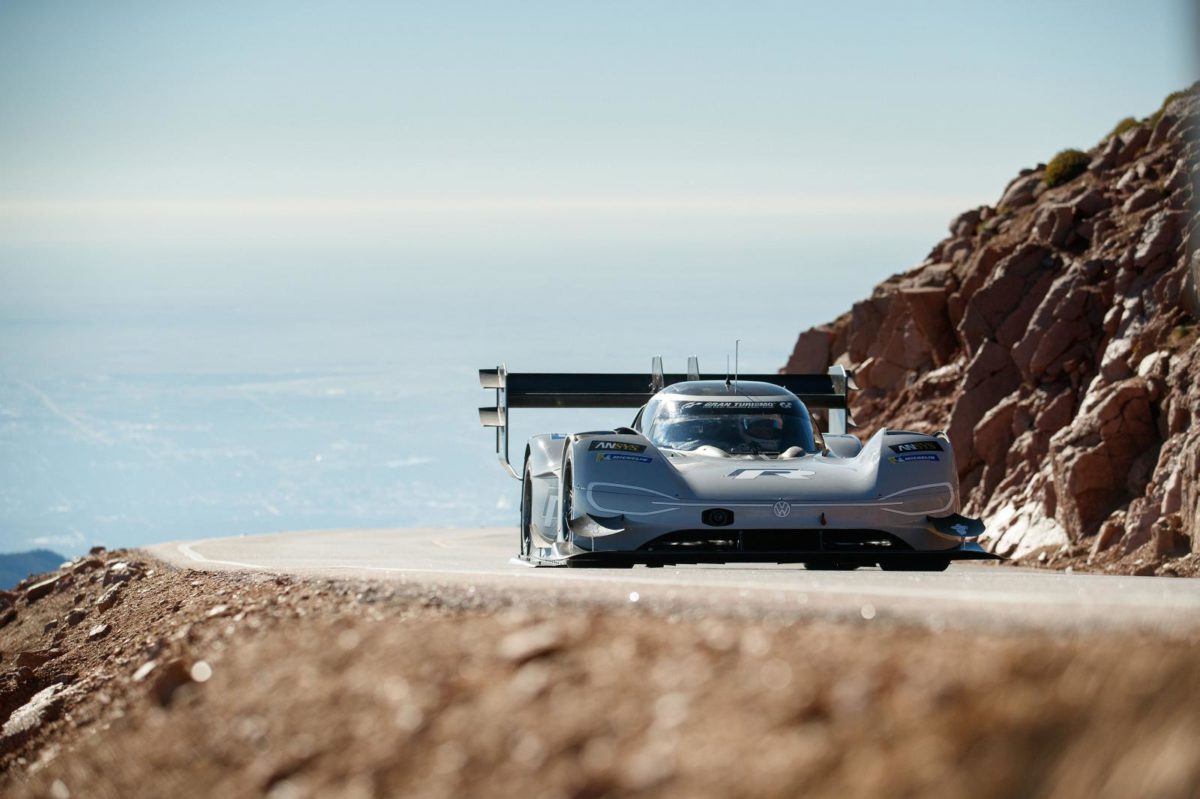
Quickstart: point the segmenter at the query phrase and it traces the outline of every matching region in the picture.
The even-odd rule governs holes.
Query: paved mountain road
[[[802,566],[761,564],[620,570],[533,568],[512,560],[517,536],[511,529],[375,529],[310,531],[165,543],[147,547],[150,553],[178,566],[208,570],[250,571],[311,577],[360,578],[426,586],[430,591],[510,597],[523,601],[616,604],[635,602],[666,612],[734,613],[781,619],[816,618],[899,621],[933,627],[1099,631],[1139,630],[1200,636],[1200,580],[1075,574],[966,563],[954,564],[944,573],[900,573],[866,569],[849,572],[808,572]]]

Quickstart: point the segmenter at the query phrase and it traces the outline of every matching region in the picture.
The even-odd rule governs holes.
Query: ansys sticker
[[[920,441],[890,445],[890,449],[894,452],[898,453],[919,452],[943,451],[943,448],[939,442],[935,441]]]
[[[617,441],[599,440],[590,442],[589,451],[612,451],[641,453],[645,451],[646,447],[645,445]]]

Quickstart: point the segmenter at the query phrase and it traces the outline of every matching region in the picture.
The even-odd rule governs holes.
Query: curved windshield
[[[644,433],[657,447],[680,450],[692,450],[705,445],[713,446],[732,454],[778,454],[792,447],[798,447],[807,452],[814,452],[815,448],[809,415],[803,404],[795,401],[751,401],[725,400],[703,401],[663,401],[653,409]]]

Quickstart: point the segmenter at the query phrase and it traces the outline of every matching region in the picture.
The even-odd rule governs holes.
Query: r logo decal
[[[816,472],[809,470],[781,469],[752,469],[736,469],[727,476],[737,479],[752,479],[760,477],[778,477],[796,480],[809,480]]]

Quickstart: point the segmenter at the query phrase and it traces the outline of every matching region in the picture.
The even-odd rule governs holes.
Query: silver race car
[[[976,542],[985,527],[980,520],[962,516],[953,453],[946,436],[882,429],[864,445],[848,432],[847,391],[854,388],[852,377],[840,366],[818,375],[755,375],[738,378],[701,377],[695,357],[689,360],[688,374],[665,374],[657,357],[649,374],[508,373],[504,367],[480,371],[480,385],[495,392],[496,406],[479,409],[482,425],[495,428],[496,452],[508,473],[521,482],[519,556],[534,565],[611,566],[741,562],[801,562],[811,569],[848,569],[877,564],[884,569],[941,571],[954,559],[995,559]],[[535,435],[525,448],[519,474],[509,458],[508,414],[516,408],[639,408],[631,424],[607,430]],[[829,423],[823,433],[813,422],[809,409],[822,409]]]

